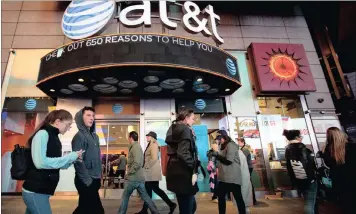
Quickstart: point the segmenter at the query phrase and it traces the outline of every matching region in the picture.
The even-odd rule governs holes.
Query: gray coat
[[[120,155],[119,159],[118,163],[119,161],[118,170],[126,170],[127,161],[127,157],[126,159],[125,155]]]
[[[228,183],[237,184],[241,185],[241,179],[242,181],[241,174],[241,170],[239,154],[239,148],[237,144],[233,142],[229,142],[225,148],[225,149],[220,152],[220,155],[233,163],[229,164],[231,165],[227,165],[220,162],[218,165],[219,172],[218,173],[218,180],[222,182]]]
[[[101,152],[99,143],[99,139],[95,131],[95,121],[91,128],[87,128],[84,123],[83,118],[82,109],[75,115],[75,121],[79,131],[77,132],[72,141],[72,151],[86,150],[83,154],[83,162],[77,161],[74,164],[76,172],[76,176],[84,183],[88,186],[92,183],[93,179],[100,179],[102,173]]]
[[[149,144],[145,151],[144,156],[145,161],[144,168],[145,181],[160,181],[162,178],[162,174],[161,167],[159,159],[159,146],[157,142],[153,142]]]
[[[138,142],[134,142],[130,145],[129,149],[128,158],[128,165],[127,163],[128,168],[127,179],[131,181],[144,181],[143,168],[142,169],[143,163],[143,152],[141,147],[139,143]]]

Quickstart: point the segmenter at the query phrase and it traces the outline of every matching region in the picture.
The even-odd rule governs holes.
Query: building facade
[[[61,48],[65,51],[79,43],[70,39],[70,33],[64,34],[62,20],[69,2],[18,2],[2,1],[2,8],[2,113],[2,189],[4,193],[21,191],[21,182],[12,181],[9,172],[9,155],[16,143],[24,144],[35,127],[50,109],[65,109],[70,111],[73,115],[84,106],[95,106],[97,113],[97,128],[103,155],[103,178],[102,197],[118,197],[120,190],[115,190],[115,166],[113,162],[121,151],[127,152],[127,133],[133,129],[140,133],[140,144],[145,148],[145,133],[156,131],[164,152],[165,133],[181,107],[191,107],[197,112],[197,120],[194,128],[198,137],[200,159],[206,164],[205,152],[209,149],[218,129],[226,129],[233,138],[244,137],[253,154],[254,169],[252,180],[256,189],[262,193],[272,191],[276,188],[289,189],[290,183],[284,159],[284,148],[287,142],[282,136],[283,129],[302,129],[305,144],[316,153],[324,146],[326,129],[333,126],[341,127],[339,122],[326,80],[306,21],[300,8],[296,4],[288,15],[268,15],[240,14],[216,9],[214,13],[220,16],[220,23],[214,32],[212,24],[207,29],[214,35],[207,37],[200,33],[193,34],[186,30],[187,24],[182,22],[184,13],[181,5],[171,5],[167,6],[169,20],[177,24],[175,29],[167,28],[157,7],[152,5],[150,26],[127,27],[115,17],[110,18],[104,31],[98,34],[96,38],[108,39],[108,35],[115,36],[125,35],[146,36],[166,36],[173,40],[185,39],[181,45],[190,50],[186,42],[205,45],[209,53],[209,48],[230,57],[237,77],[233,78],[228,74],[219,76],[216,81],[224,86],[217,94],[192,92],[185,97],[173,93],[160,96],[141,93],[121,95],[135,87],[140,88],[140,83],[126,82],[118,77],[107,76],[103,77],[106,84],[116,85],[114,90],[122,90],[120,95],[82,96],[69,93],[80,91],[87,81],[91,81],[90,76],[70,76],[66,79],[58,79],[46,85],[40,79],[47,81],[56,75],[48,74],[47,79],[42,77],[47,58],[54,54],[57,59]],[[275,80],[276,73],[272,73],[267,85],[284,85],[284,89],[265,90],[256,65],[256,56],[259,52],[258,44],[268,45],[271,54],[290,55],[290,66],[299,65],[292,56],[295,51],[294,47],[302,47],[301,51],[315,88],[303,91],[288,90],[292,87],[299,87],[304,76],[295,76],[291,79]],[[58,193],[76,193],[74,182],[74,167],[61,171],[61,179],[57,189]],[[71,151],[71,139],[77,131],[73,124],[71,131],[61,137],[63,145],[63,153]],[[167,83],[169,89],[179,89],[170,87],[183,79],[185,85],[193,84],[188,82],[191,67],[186,65],[186,79],[173,77]],[[201,177],[199,183],[201,192],[210,191],[206,180]],[[73,72],[78,61],[74,61],[66,74],[56,76],[63,78]],[[171,59],[174,69],[187,62]],[[210,85],[215,83],[212,72],[201,77],[211,80]],[[69,80],[76,82],[64,87],[53,88]],[[100,69],[119,69],[119,66],[100,66]],[[215,58],[200,60],[202,66]],[[142,15],[130,17],[131,21]],[[90,53],[91,48],[87,46],[86,53]],[[172,52],[177,49],[173,42]],[[230,89],[235,92],[225,95]],[[85,42],[86,45],[89,38],[83,38]],[[93,91],[108,90],[100,88]],[[130,72],[136,74],[135,68]],[[213,88],[209,86],[204,92]],[[218,40],[219,35],[224,42]],[[198,56],[192,55],[193,60]],[[128,74],[121,74],[129,78]],[[165,186],[164,181],[160,185]]]

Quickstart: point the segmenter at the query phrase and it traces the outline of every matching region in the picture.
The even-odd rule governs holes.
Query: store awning
[[[42,58],[37,86],[45,93],[52,97],[118,97],[122,96],[149,97],[199,97],[231,95],[241,86],[237,62],[232,55],[217,47],[191,39],[165,35],[149,34],[120,34],[95,37],[77,41],[66,45],[55,50]]]

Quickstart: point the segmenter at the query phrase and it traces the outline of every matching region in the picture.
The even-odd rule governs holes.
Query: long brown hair
[[[37,126],[34,132],[31,136],[27,142],[27,147],[31,148],[32,140],[36,133],[46,125],[52,124],[58,119],[62,121],[69,120],[73,120],[71,113],[66,110],[61,109],[59,110],[55,110],[46,115],[45,119]]]
[[[176,120],[177,122],[181,122],[185,120],[186,118],[187,117],[188,117],[193,114],[194,114],[194,111],[191,109],[184,109],[180,110],[177,116]]]
[[[347,135],[340,130],[340,129],[336,127],[332,127],[327,130],[327,143],[329,146],[329,151],[325,151],[328,152],[330,152],[331,157],[335,160],[337,164],[344,164],[345,162],[345,149],[347,141]]]

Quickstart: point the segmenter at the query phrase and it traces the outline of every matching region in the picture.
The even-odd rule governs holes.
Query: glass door
[[[99,137],[101,151],[102,169],[102,179],[100,193],[101,197],[105,198],[116,199],[120,198],[123,190],[124,180],[124,174],[126,174],[126,165],[120,162],[122,161],[127,160],[128,148],[129,148],[128,135],[131,131],[135,131],[139,134],[139,122],[101,122],[96,125],[96,131]]]
[[[273,182],[273,187],[283,190],[290,190],[292,186],[290,180],[286,167],[285,154],[285,148],[288,144],[287,139],[282,135],[284,129],[290,130],[295,129],[300,130],[303,137],[303,142],[310,150],[314,152],[303,110],[300,99],[299,97],[259,97],[258,100],[259,107],[261,114],[257,117],[262,146],[267,150],[267,154],[265,156],[265,162],[269,164],[271,178],[268,180]]]

